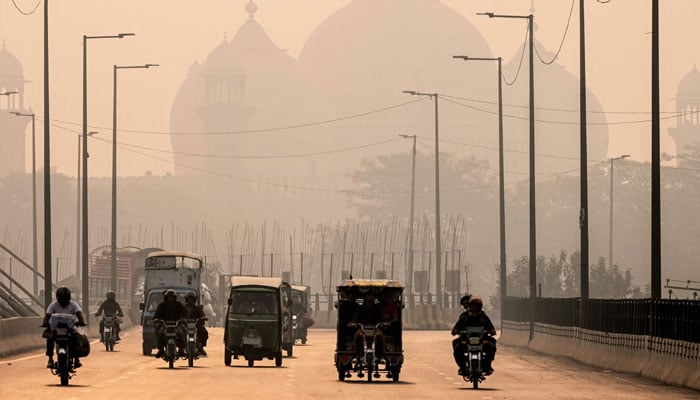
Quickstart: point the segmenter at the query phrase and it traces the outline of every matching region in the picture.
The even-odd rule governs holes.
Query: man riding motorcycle
[[[204,318],[206,318],[203,307],[196,304],[196,294],[193,292],[188,292],[185,296],[185,300],[186,302],[185,307],[187,311],[187,319],[194,319],[198,320],[196,325],[197,329],[197,337],[198,341],[197,346],[200,355],[207,356],[205,349],[204,351],[208,337],[208,332],[205,326],[205,322]]]
[[[178,321],[187,317],[187,311],[184,305],[177,301],[177,296],[174,290],[168,288],[164,295],[164,301],[158,305],[153,316],[154,320],[171,321]],[[164,324],[160,323],[156,325],[156,331],[158,352],[155,356],[157,359],[163,357],[166,343],[166,330]],[[179,349],[179,355],[184,356],[185,339],[184,341],[185,332],[182,326],[178,326],[177,345]]]
[[[99,317],[102,313],[104,311],[105,316],[115,316],[119,317],[114,319],[114,326],[116,338],[116,341],[120,341],[121,339],[119,335],[120,331],[119,318],[122,318],[124,315],[120,306],[117,302],[115,298],[116,298],[114,291],[109,290],[106,294],[106,299],[99,307],[94,316]],[[100,342],[104,342],[104,321],[102,318],[99,323],[99,330],[101,338]]]
[[[495,328],[490,319],[483,310],[483,300],[477,295],[468,295],[462,297],[460,301],[461,305],[467,310],[460,315],[452,330],[452,335],[458,335],[460,331],[464,331],[466,327],[483,327],[486,333],[484,337],[485,342],[484,347],[484,352],[486,357],[484,368],[486,376],[493,373],[492,362],[495,356],[496,350],[496,341],[492,336],[496,334]],[[466,375],[465,366],[465,359],[466,345],[462,344],[460,338],[453,339],[454,358],[459,368],[459,375]]]
[[[71,291],[66,287],[59,287],[56,292],[56,300],[48,306],[42,324],[42,326],[47,328],[47,332],[44,333],[44,337],[47,339],[46,354],[48,358],[47,368],[54,368],[54,363],[53,356],[55,343],[52,333],[48,328],[55,329],[55,326],[50,326],[50,322],[52,314],[72,314],[77,320],[73,326],[69,326],[71,329],[75,326],[85,326],[85,322],[81,308],[75,301],[71,300]],[[75,357],[73,367],[78,368],[82,366],[78,357]]]

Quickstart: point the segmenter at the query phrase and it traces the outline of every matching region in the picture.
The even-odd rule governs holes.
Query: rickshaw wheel
[[[282,363],[282,353],[280,349],[276,354],[275,357],[275,366],[277,367],[281,367]]]
[[[250,358],[246,361],[248,361],[248,367],[253,367],[254,365],[254,360],[251,358]]]
[[[225,349],[224,352],[224,362],[226,366],[230,366],[232,357],[231,356],[231,352]]]
[[[339,367],[338,370],[338,377],[341,382],[345,380],[345,376],[346,374],[343,368]]]
[[[392,381],[394,382],[398,382],[399,380],[399,370],[397,369],[392,372]]]

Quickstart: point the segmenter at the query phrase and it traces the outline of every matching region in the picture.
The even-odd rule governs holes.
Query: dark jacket
[[[187,311],[184,305],[177,301],[167,301],[167,300],[160,303],[157,308],[154,315],[153,319],[160,319],[166,321],[176,321],[187,317]]]
[[[99,307],[96,313],[99,316],[103,311],[106,316],[115,316],[113,315],[123,316],[122,310],[119,304],[113,299],[108,299],[103,302]]]
[[[483,326],[485,331],[488,332],[495,331],[495,328],[489,317],[482,311],[475,314],[471,314],[467,310],[460,315],[458,320],[454,326],[452,330],[452,334],[456,334],[460,331],[464,331],[466,327],[476,327]]]

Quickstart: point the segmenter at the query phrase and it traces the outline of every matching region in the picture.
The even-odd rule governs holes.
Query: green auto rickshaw
[[[225,325],[224,340],[224,364],[230,367],[232,358],[237,359],[242,355],[247,361],[249,367],[253,367],[255,360],[274,359],[277,367],[282,366],[282,351],[286,349],[288,357],[292,355],[293,337],[292,338],[291,293],[290,285],[284,282],[279,278],[269,278],[236,276],[231,278],[231,286]]]

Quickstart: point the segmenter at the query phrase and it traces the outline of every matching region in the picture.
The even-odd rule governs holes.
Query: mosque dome
[[[454,59],[453,55],[468,55],[474,57],[492,57],[492,53],[485,39],[465,17],[438,0],[355,0],[333,13],[313,31],[300,53],[300,63],[319,83],[323,89],[334,117],[341,118],[395,106],[418,99],[402,92],[410,90],[440,94],[440,137],[474,145],[470,147],[442,144],[441,151],[461,155],[468,153],[489,161],[491,166],[497,165],[497,119],[492,112],[481,111],[450,101],[447,96],[468,97],[497,102],[497,64],[493,62],[466,62]],[[414,133],[420,136],[432,136],[434,116],[432,101],[424,100],[373,114],[345,120],[335,124],[334,141],[348,145],[360,145],[390,138],[402,133]],[[342,154],[335,158],[339,168],[357,169],[362,158],[403,151],[403,146],[394,144],[394,148],[385,146],[369,148],[361,154]]]
[[[0,75],[6,79],[10,79],[23,81],[23,68],[19,60],[6,49],[4,45],[0,52]]]
[[[548,51],[542,43],[536,40],[536,31],[534,46],[536,50],[534,63],[535,107],[535,132],[536,172],[543,174],[574,170],[579,168],[580,148],[580,81],[565,66],[554,60],[556,55]],[[507,133],[504,140],[504,146],[512,151],[507,154],[505,162],[512,171],[527,172],[529,163],[529,84],[528,73],[529,55],[526,49],[523,55],[519,50],[503,68],[504,79],[509,82],[518,77],[513,84],[504,86],[504,97],[509,105],[504,107],[504,114],[509,115],[504,121],[504,129]],[[601,106],[594,94],[588,89],[587,94],[587,129],[588,159],[600,161],[607,158],[609,137],[606,118]]]
[[[246,168],[256,171],[269,170],[273,168],[256,168],[253,161],[243,162],[234,158],[221,156],[241,154],[268,154],[276,152],[270,148],[270,136],[265,132],[256,135],[239,133],[244,132],[298,124],[302,115],[309,120],[308,112],[316,106],[313,85],[300,68],[296,60],[272,41],[264,29],[254,18],[257,7],[251,0],[244,9],[251,15],[230,40],[225,39],[211,51],[204,62],[194,64],[190,69],[173,102],[170,121],[171,141],[175,152],[176,174],[183,175],[199,174],[196,169],[183,167],[187,165],[202,169],[215,170],[220,173],[235,171],[241,176]],[[289,136],[289,144],[286,137],[276,137],[273,142],[290,152],[301,144]],[[196,158],[176,154],[194,152],[209,154],[208,158]]]
[[[700,99],[700,73],[694,65],[693,69],[685,76],[681,79],[678,85],[677,90],[677,98],[692,99],[696,100]]]

